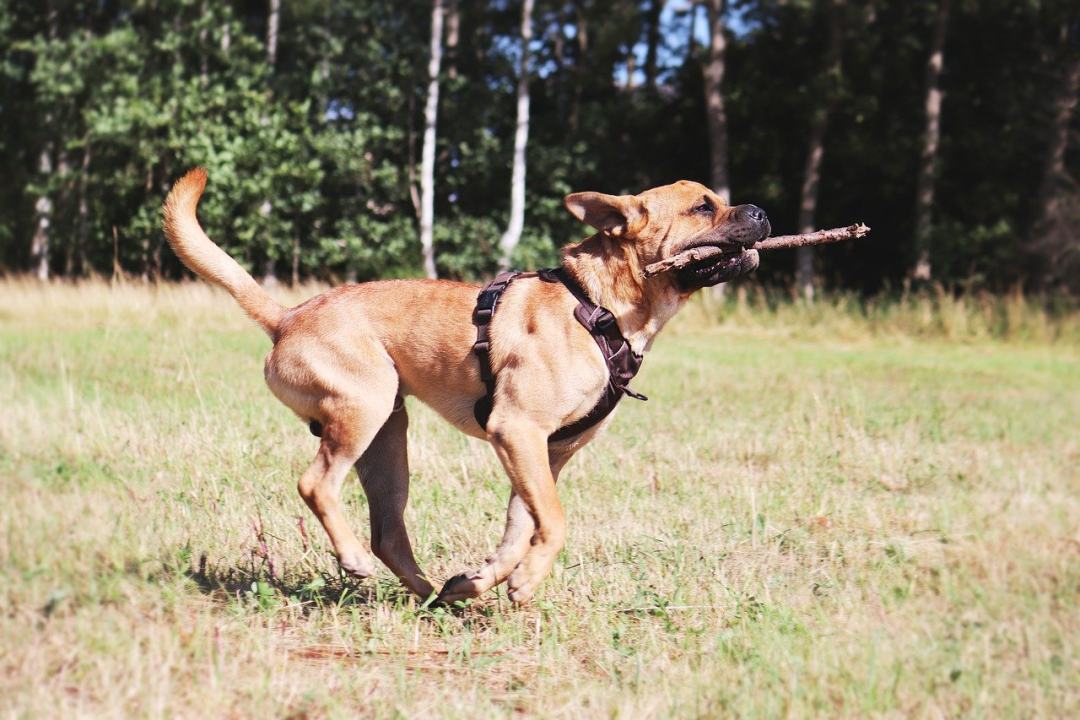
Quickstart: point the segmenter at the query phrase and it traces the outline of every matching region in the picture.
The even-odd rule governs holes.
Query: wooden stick
[[[861,222],[846,227],[823,230],[802,234],[778,236],[767,238],[746,249],[767,250],[788,249],[835,242],[843,240],[862,238],[869,234],[870,228]],[[648,265],[643,272],[644,277],[648,278],[668,271],[680,269],[717,256],[734,254],[731,249],[714,246],[704,246],[691,249]]]

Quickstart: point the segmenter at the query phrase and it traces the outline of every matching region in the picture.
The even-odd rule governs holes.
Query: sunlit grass
[[[360,584],[341,580],[321,530],[295,493],[295,480],[314,453],[315,439],[262,385],[261,359],[269,343],[226,297],[203,286],[44,286],[11,281],[0,284],[0,460],[0,711],[21,715],[483,717],[533,713],[549,716],[1074,716],[1080,708],[1076,646],[1080,632],[1080,325],[1075,314],[1017,297],[957,300],[943,293],[868,304],[832,297],[809,307],[750,292],[695,303],[659,340],[634,385],[652,400],[624,405],[611,431],[573,460],[559,485],[570,523],[567,547],[532,607],[513,610],[499,591],[459,613],[421,609],[386,572]],[[475,565],[498,541],[508,486],[492,452],[411,405],[413,489],[408,521],[421,564],[436,579]],[[366,536],[366,507],[357,482],[350,481],[349,515]]]

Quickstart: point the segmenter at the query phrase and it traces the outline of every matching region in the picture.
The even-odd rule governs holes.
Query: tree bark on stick
[[[424,113],[425,124],[421,163],[421,190],[420,239],[422,248],[424,271],[428,278],[437,278],[433,241],[434,197],[434,173],[439,81],[442,51],[442,37],[444,13],[443,0],[433,0],[431,25],[430,56],[428,68],[429,83]]]
[[[858,239],[870,234],[870,228],[861,222],[846,227],[815,231],[802,234],[769,237],[745,249],[762,251],[800,248],[852,239]],[[728,248],[717,246],[699,246],[645,266],[643,277],[648,278],[669,271],[681,269],[696,263],[726,255],[736,254],[743,251],[737,248]]]
[[[532,38],[532,19],[534,0],[523,0],[522,9],[520,43],[519,74],[517,88],[517,110],[511,186],[511,203],[509,223],[499,242],[500,254],[499,267],[504,270],[510,267],[513,254],[520,241],[524,223],[526,170],[526,152],[528,139],[530,115],[529,74],[529,55]]]
[[[711,184],[714,191],[726,201],[730,201],[730,186],[728,172],[728,152],[727,121],[722,88],[725,66],[725,51],[724,20],[725,0],[708,0],[707,4],[710,35],[710,43],[706,63],[703,69],[706,111],[710,146]]]
[[[940,121],[943,98],[940,81],[944,66],[944,48],[948,22],[949,0],[939,0],[933,38],[926,71],[925,127],[916,190],[915,225],[915,242],[917,250],[917,259],[912,271],[912,279],[921,282],[929,282],[932,276],[930,250],[936,171],[940,134]]]
[[[811,232],[814,227],[819,191],[821,167],[824,156],[824,142],[830,117],[837,100],[838,92],[833,83],[839,83],[843,42],[843,28],[842,17],[845,7],[845,0],[831,0],[829,15],[829,37],[823,73],[830,82],[822,104],[813,116],[800,199],[798,226],[801,233]],[[796,259],[796,286],[799,293],[809,302],[813,301],[815,292],[814,255],[812,247],[805,246],[798,249]]]

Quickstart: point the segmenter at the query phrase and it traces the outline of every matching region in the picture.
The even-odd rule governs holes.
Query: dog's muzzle
[[[676,273],[676,281],[680,289],[684,291],[690,291],[730,281],[754,271],[759,265],[760,258],[757,250],[744,250],[738,253],[726,255],[705,260],[700,263],[683,268]]]
[[[756,205],[745,204],[735,207],[727,223],[690,243],[683,250],[695,247],[717,247],[728,252],[724,255],[706,259],[678,271],[675,278],[681,290],[688,291],[711,286],[738,278],[757,269],[760,259],[757,251],[750,249],[756,243],[768,237],[771,231],[771,226],[765,211]]]

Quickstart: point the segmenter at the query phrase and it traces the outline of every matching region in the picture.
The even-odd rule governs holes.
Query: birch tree
[[[277,58],[277,51],[280,17],[280,0],[269,0],[266,39],[266,59],[269,75],[273,74]],[[267,285],[273,285],[277,283],[275,268],[275,260],[271,254],[265,260],[263,283]],[[273,210],[272,201],[268,196],[260,206],[259,213],[267,226]]]
[[[425,123],[421,163],[421,189],[420,238],[422,249],[424,271],[428,278],[437,278],[433,240],[434,200],[434,172],[439,83],[442,49],[442,37],[444,13],[443,0],[433,0],[431,21],[430,54],[428,69],[429,82],[424,114]]]
[[[915,237],[917,257],[912,273],[912,279],[922,282],[930,281],[932,274],[930,252],[936,169],[940,136],[940,121],[943,98],[940,81],[944,66],[944,51],[949,9],[949,0],[939,0],[931,49],[926,68],[925,126],[916,191],[915,218]]]
[[[805,233],[814,231],[820,181],[821,167],[824,155],[824,142],[830,117],[839,96],[838,85],[840,80],[843,37],[842,14],[845,8],[845,0],[830,0],[828,45],[822,74],[828,85],[824,93],[824,99],[813,115],[801,190],[798,223],[799,233]],[[813,301],[815,292],[814,277],[814,252],[812,247],[799,247],[796,257],[796,289],[808,301]]]
[[[725,47],[724,22],[725,0],[707,0],[707,5],[710,35],[710,42],[706,63],[703,69],[706,112],[710,147],[711,184],[714,192],[730,202],[730,186],[728,172],[728,137],[727,120],[722,87],[725,68]]]
[[[524,223],[526,171],[526,151],[528,139],[530,112],[529,81],[529,67],[530,45],[532,38],[532,17],[534,0],[523,0],[521,22],[519,67],[517,89],[517,103],[511,186],[511,202],[509,223],[499,242],[500,252],[499,266],[505,270],[511,265],[513,253],[520,241]]]
[[[47,191],[42,191],[35,201],[34,208],[35,214],[34,227],[31,243],[31,269],[37,278],[44,281],[49,279],[50,244],[53,204],[52,199]],[[50,148],[47,144],[39,153],[37,170],[42,182],[47,182],[51,179],[52,171],[52,163]]]

